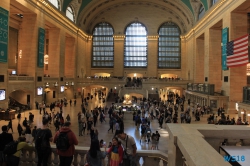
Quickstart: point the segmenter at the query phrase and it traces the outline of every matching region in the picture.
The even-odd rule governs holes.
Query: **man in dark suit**
[[[7,132],[7,126],[5,125],[3,126],[2,127],[2,133],[0,135],[0,143],[1,141],[0,148],[0,164],[1,166],[4,162],[5,164],[5,159],[3,153],[3,149],[4,151],[5,145],[6,145],[11,142],[13,141],[13,137],[12,134],[8,133]]]

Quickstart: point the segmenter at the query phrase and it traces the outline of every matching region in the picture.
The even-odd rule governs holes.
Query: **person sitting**
[[[237,120],[236,124],[238,125],[242,125],[242,123],[243,125],[242,120],[240,116]]]
[[[235,118],[232,118],[230,122],[230,125],[234,125],[235,123]]]

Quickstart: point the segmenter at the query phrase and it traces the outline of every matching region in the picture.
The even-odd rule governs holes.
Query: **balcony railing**
[[[34,81],[34,77],[28,76],[9,76],[9,81]]]
[[[137,153],[137,165],[144,166],[152,165],[157,166],[167,166],[168,160],[167,154],[157,150],[138,150]],[[20,160],[20,166],[33,166],[37,165],[38,160],[36,152],[34,147],[30,147],[29,149],[25,149]],[[76,150],[74,156],[74,158],[72,164],[75,166],[83,166],[86,162],[86,155],[89,149],[88,147],[84,147],[76,146]],[[55,145],[52,145],[52,152],[48,162],[50,166],[55,166],[59,165],[59,156],[56,151]],[[105,160],[105,166],[107,166],[108,162],[107,161],[107,156]]]

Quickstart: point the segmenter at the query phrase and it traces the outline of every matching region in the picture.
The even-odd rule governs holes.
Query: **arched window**
[[[124,55],[124,67],[147,67],[147,32],[145,26],[140,23],[132,23],[126,28],[125,35],[125,43],[124,50],[125,48]]]
[[[93,35],[93,41],[92,60],[92,67],[113,67],[114,65],[114,48],[113,29],[110,24],[106,23],[100,23],[94,28]]]
[[[49,2],[53,4],[56,8],[60,10],[60,4],[59,0],[49,0]]]
[[[211,0],[211,6],[212,6],[219,0]]]
[[[181,51],[180,42],[180,32],[179,27],[175,24],[171,22],[167,22],[160,26],[159,31],[158,50],[158,68],[162,68],[177,69],[181,68],[181,62],[180,49]]]
[[[201,5],[199,11],[198,16],[198,20],[199,20],[203,17],[205,13],[205,9],[203,5]]]
[[[75,22],[75,15],[72,7],[70,6],[68,6],[66,11],[66,15],[71,21]]]

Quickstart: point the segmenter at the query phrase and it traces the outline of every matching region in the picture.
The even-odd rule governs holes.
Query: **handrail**
[[[148,156],[146,157],[153,158],[158,158],[166,162],[167,162],[169,161],[161,157],[157,156]]]

